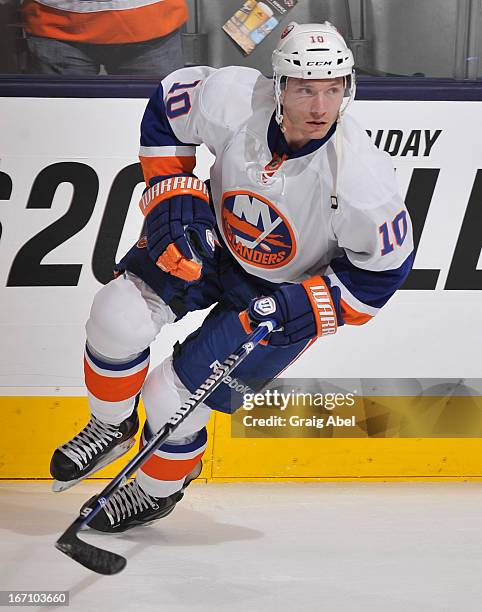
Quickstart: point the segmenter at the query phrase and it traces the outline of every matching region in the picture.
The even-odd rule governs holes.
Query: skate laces
[[[117,491],[114,494],[103,508],[112,526],[127,517],[137,514],[145,509],[151,508],[157,510],[159,506],[154,498],[145,493],[135,480],[128,483]]]
[[[86,426],[86,427],[70,441],[63,445],[60,450],[77,465],[80,469],[84,469],[88,463],[94,456],[101,452],[116,438],[122,437],[122,433],[119,430],[118,426],[105,423],[93,417]]]

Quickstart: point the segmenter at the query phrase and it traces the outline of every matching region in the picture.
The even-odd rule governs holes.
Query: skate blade
[[[62,481],[54,480],[52,486],[52,492],[57,493],[62,492],[74,486],[78,483],[84,480],[104,467],[117,459],[129,451],[135,443],[135,438],[131,438],[116,447],[107,455],[89,472],[81,477],[81,478],[69,481]]]
[[[165,513],[160,516],[148,521],[132,525],[122,530],[118,531],[101,531],[91,527],[89,524],[83,526],[80,531],[85,531],[91,534],[97,533],[95,534],[107,535],[111,537],[118,535],[123,536],[132,529],[147,527],[154,525],[160,520],[170,515],[174,511],[176,504],[175,504]]]

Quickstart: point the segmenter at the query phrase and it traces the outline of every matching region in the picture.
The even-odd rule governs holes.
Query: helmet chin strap
[[[281,82],[282,76],[278,76],[275,72],[274,79],[275,98],[276,104],[276,111],[275,118],[282,132],[285,133],[286,129],[283,123],[283,119],[281,99],[282,91],[281,86]],[[286,85],[287,83],[288,77],[284,77],[286,78]]]
[[[338,180],[342,158],[342,153],[343,149],[342,144],[343,134],[341,118],[341,112],[339,112],[337,120],[337,125],[335,133],[335,149],[336,165],[334,171],[333,184],[330,198],[331,202],[331,208],[337,214],[340,212],[337,189],[338,184]]]

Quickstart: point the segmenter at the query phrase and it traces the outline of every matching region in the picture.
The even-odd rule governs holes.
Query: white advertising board
[[[137,204],[143,188],[137,159],[139,124],[147,100],[2,98],[0,108],[0,395],[58,394],[67,395],[82,393],[82,362],[85,323],[94,294],[108,280],[113,260],[121,257],[138,237],[142,220]],[[319,341],[284,373],[289,377],[345,378],[478,378],[479,370],[478,348],[482,345],[482,264],[479,260],[482,243],[482,163],[480,102],[446,102],[356,101],[350,111],[369,132],[375,143],[391,153],[401,190],[413,217],[418,248],[409,288],[399,291],[373,321],[362,327],[345,326],[334,336]],[[152,365],[167,357],[175,340],[183,338],[201,322],[205,313],[194,313],[164,331],[152,349]],[[207,179],[212,158],[207,150],[199,148],[197,174]]]

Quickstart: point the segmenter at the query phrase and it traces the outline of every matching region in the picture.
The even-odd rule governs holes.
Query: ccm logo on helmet
[[[307,62],[307,66],[320,66],[331,65],[332,63],[332,61],[315,61],[317,62],[312,61],[311,62]]]

